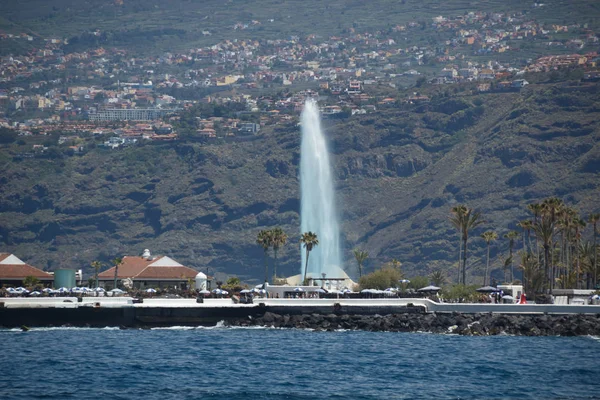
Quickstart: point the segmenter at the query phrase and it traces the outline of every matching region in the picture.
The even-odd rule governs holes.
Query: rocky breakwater
[[[267,312],[262,317],[254,318],[229,319],[225,321],[225,325],[238,327],[251,326],[265,326],[279,328],[288,328],[311,329],[318,331],[351,330],[405,332],[424,332],[480,336],[506,334],[524,336],[563,336],[600,335],[600,315],[585,315],[581,314],[561,315],[512,315],[487,313],[483,314],[424,314],[408,313],[381,315],[362,315],[316,314],[284,315]]]

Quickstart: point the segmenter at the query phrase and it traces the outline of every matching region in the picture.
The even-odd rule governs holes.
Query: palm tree
[[[549,219],[551,227],[550,234],[550,246],[553,247],[554,245],[554,234],[556,221],[561,209],[565,206],[561,199],[554,197],[546,199],[542,202],[542,218]],[[549,265],[548,263],[549,275],[550,293],[551,295],[554,285],[554,281],[555,275],[554,264],[552,258],[549,258]]]
[[[530,237],[530,233],[533,224],[531,220],[521,220],[517,225],[523,229],[523,246],[524,252],[532,251]],[[529,244],[529,249],[526,241],[526,237],[527,237]]]
[[[278,227],[271,230],[271,235],[272,241],[271,246],[273,247],[274,255],[274,279],[277,278],[277,255],[279,248],[284,246],[287,242],[288,238],[287,234],[280,228]]]
[[[317,234],[309,231],[302,234],[300,241],[303,245],[306,250],[306,260],[304,273],[303,280],[304,281],[306,280],[307,274],[308,263],[310,251],[312,251],[313,247],[317,246],[319,243],[317,236]]]
[[[585,272],[586,278],[586,288],[588,288],[590,282],[597,273],[597,272],[594,266],[594,257],[595,249],[592,244],[588,240],[584,243],[580,243],[578,247],[578,252],[579,264],[581,268],[581,272]]]
[[[93,261],[91,264],[91,265],[94,269],[95,273],[95,287],[97,288],[99,285],[98,278],[98,274],[101,267],[102,266],[100,262],[98,261]]]
[[[431,272],[430,278],[433,285],[440,287],[444,284],[446,280],[446,276],[444,274],[441,270],[437,270],[432,273]]]
[[[115,268],[114,279],[114,289],[118,288],[117,287],[118,268],[122,261],[122,258],[118,257],[112,260],[112,262]]]
[[[580,259],[579,252],[581,241],[581,235],[582,237],[581,230],[586,227],[586,222],[582,219],[577,216],[573,219],[574,229],[574,244],[576,251],[576,268],[577,272],[576,277],[576,282],[579,277],[578,275],[580,268]],[[594,278],[594,274],[590,274],[590,279]]]
[[[466,206],[462,205],[459,205],[451,208],[452,216],[449,218],[452,225],[458,230],[459,234],[459,250],[458,267],[458,271],[457,282],[460,283],[461,281],[461,270],[462,248],[462,228],[463,224],[464,216],[467,210]]]
[[[481,218],[481,213],[472,209],[473,208],[467,208],[467,210],[464,214],[462,220],[462,228],[461,226],[463,245],[463,259],[462,278],[462,282],[465,286],[467,282],[467,242],[469,239],[469,231],[486,222]]]
[[[540,272],[537,257],[534,258],[532,253],[521,253],[521,262],[519,267],[522,271],[524,288],[524,293],[534,293],[539,292],[543,284],[543,274]]]
[[[509,255],[511,271],[511,277],[510,282],[512,283],[514,279],[513,258],[513,249],[515,240],[518,236],[518,232],[517,232],[513,230],[507,233],[502,237],[509,239]]]
[[[597,268],[597,247],[596,240],[598,233],[597,225],[600,220],[600,213],[591,213],[588,220],[593,226],[593,242],[594,256],[593,260],[594,260],[593,264],[594,278],[594,289],[598,283]]]
[[[367,251],[363,251],[357,248],[353,249],[353,254],[357,262],[359,270],[359,277],[362,277],[363,268],[363,264],[366,259],[368,258],[369,254]]]
[[[491,242],[497,239],[498,237],[497,233],[493,231],[487,231],[480,235],[486,241],[487,245],[487,260],[485,273],[484,278],[483,286],[486,286],[488,281],[487,282],[489,268],[490,254],[490,246]]]
[[[538,220],[542,212],[542,205],[539,203],[532,203],[527,206],[528,210],[533,213],[534,219],[532,225],[532,226],[538,223]],[[538,259],[538,263],[541,263],[540,262],[539,239],[536,234],[536,255]]]
[[[552,242],[554,226],[549,218],[542,218],[534,225],[534,229],[537,238],[541,241],[544,249],[544,274],[545,280],[544,287],[549,289],[552,295],[551,273],[550,260],[550,250],[552,246]]]
[[[268,282],[268,251],[272,244],[271,231],[267,230],[262,230],[258,232],[256,243],[263,248],[264,253],[265,275],[265,282]]]

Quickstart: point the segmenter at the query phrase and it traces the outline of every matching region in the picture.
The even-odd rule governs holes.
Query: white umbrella
[[[301,292],[305,291],[300,287],[297,287],[293,289],[295,290],[293,291],[297,292]]]
[[[73,287],[72,289],[71,287],[71,292],[74,293],[78,293],[82,292],[82,288],[77,287]]]
[[[228,295],[229,293],[229,292],[225,290],[221,290],[221,294],[224,295]]]
[[[420,292],[436,292],[442,289],[440,288],[435,286],[429,285],[431,286],[428,286],[421,288],[416,291]]]
[[[406,279],[402,279],[401,281],[400,279],[400,283],[410,283],[410,280]]]
[[[34,291],[29,294],[32,296],[37,296],[41,295],[41,292],[37,291]]]
[[[210,291],[209,291],[205,289],[201,290],[198,292],[201,294],[210,294]]]
[[[260,289],[259,292],[261,294],[265,294],[268,292],[264,289]]]
[[[502,299],[507,300],[513,300],[515,299],[511,296],[509,295],[506,295],[502,296]]]
[[[98,288],[93,289],[93,291],[98,292],[105,292],[105,289],[101,287],[96,287]]]
[[[53,289],[49,288],[44,288],[42,291],[45,293],[49,293],[53,292]]]
[[[212,292],[214,294],[222,294],[222,290],[217,288],[218,289],[213,289]]]
[[[152,288],[149,288],[145,291],[148,293],[154,293],[158,292],[156,290]]]
[[[61,293],[69,292],[69,289],[65,287],[62,287],[56,290]]]
[[[15,288],[11,287],[10,287],[6,290],[10,293],[16,293],[17,291]]]
[[[240,291],[240,294],[244,294],[251,293],[251,290],[245,289],[244,289]]]
[[[108,292],[115,294],[121,294],[125,293],[124,291],[118,288],[116,288],[111,290]]]

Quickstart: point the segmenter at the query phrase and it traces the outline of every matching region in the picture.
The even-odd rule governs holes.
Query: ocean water
[[[0,330],[0,399],[9,399],[236,399],[587,399],[600,398],[600,339],[593,337],[468,337],[419,333],[380,333],[354,331],[318,332],[304,330],[209,328],[175,328],[145,330],[38,328],[25,333],[15,330]]]

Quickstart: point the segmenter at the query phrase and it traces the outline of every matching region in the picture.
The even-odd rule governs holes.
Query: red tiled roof
[[[168,265],[150,266],[151,264],[160,263],[164,256],[149,260],[145,258],[137,256],[124,256],[118,270],[118,279],[130,278],[134,279],[163,280],[179,280],[194,279],[199,272],[183,265]],[[114,279],[115,266],[97,275],[102,279]]]
[[[39,269],[25,263],[22,264],[18,263],[3,264],[5,263],[1,263],[13,254],[7,253],[0,253],[0,279],[12,279],[16,280],[18,279],[22,280],[28,276],[32,276],[42,280],[52,280],[54,279],[52,275]]]

